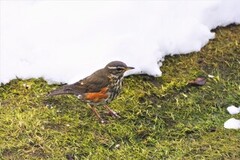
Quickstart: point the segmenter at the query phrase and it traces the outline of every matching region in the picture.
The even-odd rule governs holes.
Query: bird
[[[108,106],[109,103],[115,99],[119,94],[121,90],[124,74],[126,71],[134,69],[134,67],[127,66],[124,62],[118,61],[113,61],[109,63],[105,66],[105,67],[96,71],[90,75],[85,78],[78,81],[72,84],[66,85],[63,86],[52,91],[47,95],[50,96],[54,96],[59,95],[70,94],[75,96],[80,100],[83,102],[87,103],[87,104],[95,114],[101,123],[106,123],[106,122],[99,114],[96,108],[98,106],[102,105],[108,111],[111,116],[118,118],[120,117],[117,113],[110,108]]]

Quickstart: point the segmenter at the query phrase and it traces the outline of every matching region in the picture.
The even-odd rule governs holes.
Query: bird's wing
[[[64,94],[68,94],[81,95],[85,93],[87,93],[100,92],[102,89],[107,87],[109,83],[109,79],[103,69],[102,69],[95,72],[91,75],[73,84],[63,86],[55,90],[52,91],[47,95],[52,96]]]
[[[100,71],[97,71],[91,75],[78,82],[74,84],[73,85],[77,88],[82,91],[82,93],[99,92],[102,90],[100,89],[107,87],[109,83],[109,79],[106,75],[103,70],[98,70]]]

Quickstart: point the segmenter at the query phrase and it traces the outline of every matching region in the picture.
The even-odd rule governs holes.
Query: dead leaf
[[[188,85],[195,86],[201,86],[205,85],[206,81],[206,78],[204,77],[199,77],[195,79],[196,80],[190,81],[188,83]]]

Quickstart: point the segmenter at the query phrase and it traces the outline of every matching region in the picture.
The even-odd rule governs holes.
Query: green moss
[[[240,118],[240,114],[232,116],[226,112],[226,107],[231,104],[240,106],[240,26],[231,25],[227,27],[216,29],[216,38],[210,41],[200,52],[175,56],[167,56],[161,68],[163,73],[162,77],[156,78],[143,75],[136,75],[128,77],[124,80],[124,88],[119,98],[111,103],[111,107],[121,115],[121,119],[115,119],[106,115],[104,110],[99,106],[100,113],[109,121],[105,125],[100,124],[87,106],[72,96],[46,97],[47,92],[58,86],[48,84],[42,79],[30,79],[26,80],[16,79],[7,84],[0,87],[0,143],[0,158],[5,159],[128,159],[240,159],[239,151],[240,147],[239,141],[240,137],[240,132],[235,130],[228,130],[223,128],[223,123],[230,117]],[[186,84],[199,76],[208,78],[206,84],[200,87],[192,87]],[[207,76],[214,75],[213,79]]]

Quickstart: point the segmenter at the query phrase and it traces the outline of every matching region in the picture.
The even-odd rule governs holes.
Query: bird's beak
[[[127,72],[127,70],[136,69],[133,67],[129,67],[129,65],[126,69]]]

